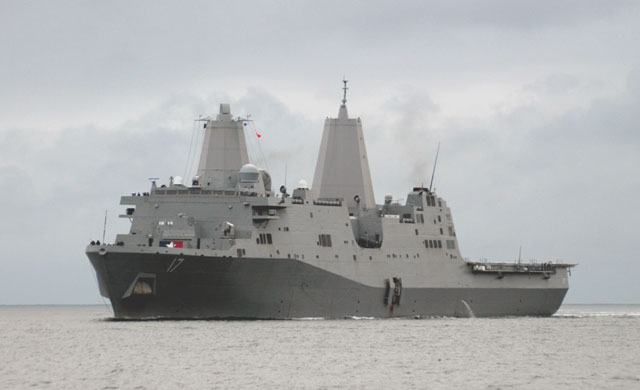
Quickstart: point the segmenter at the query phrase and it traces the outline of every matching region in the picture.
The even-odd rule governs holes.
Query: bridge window
[[[430,248],[437,248],[441,247],[441,243],[440,246],[438,245],[439,241],[437,240],[424,240],[425,248],[429,249]]]
[[[271,233],[261,233],[258,238],[256,238],[257,245],[258,244],[272,244],[273,242]]]
[[[319,237],[318,245],[324,247],[332,247],[331,236],[332,235],[326,234],[320,234]]]

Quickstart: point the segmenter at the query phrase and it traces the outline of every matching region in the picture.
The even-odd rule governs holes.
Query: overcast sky
[[[157,1],[62,2],[0,1],[0,268],[0,304],[37,303],[102,303],[93,271],[83,251],[86,243],[102,236],[104,212],[108,210],[107,240],[128,229],[128,221],[118,220],[120,195],[149,190],[148,178],[185,174],[194,118],[217,113],[219,103],[230,102],[233,115],[251,115],[263,135],[260,142],[277,188],[283,181],[286,164],[289,187],[302,178],[311,184],[325,116],[337,116],[343,76],[349,78],[349,114],[362,118],[377,202],[388,193],[401,200],[413,186],[429,181],[437,143],[442,142],[434,187],[451,207],[463,256],[473,259],[515,260],[522,244],[523,258],[579,263],[570,280],[569,303],[640,303],[640,228],[640,4],[636,1],[554,1],[527,2],[499,1],[468,2],[434,1],[397,2],[345,1],[301,2],[177,2]],[[256,150],[258,140],[250,137],[250,147]]]

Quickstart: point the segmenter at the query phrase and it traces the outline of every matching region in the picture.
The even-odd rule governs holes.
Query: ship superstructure
[[[415,187],[402,204],[386,196],[382,205],[375,202],[361,120],[348,115],[345,95],[336,118],[326,118],[312,189],[302,183],[289,194],[285,187],[273,192],[270,174],[249,162],[242,118],[233,118],[229,105],[223,103],[216,118],[206,120],[203,127],[205,132],[197,174],[186,184],[172,179],[166,186],[153,182],[150,192],[121,197],[121,204],[127,206],[122,217],[131,219],[130,232],[118,235],[112,244],[92,242],[85,250],[96,271],[101,294],[110,299],[117,318],[253,318],[347,317],[551,315],[558,309],[567,291],[570,264],[466,262],[460,252],[451,211],[446,202],[429,188]]]

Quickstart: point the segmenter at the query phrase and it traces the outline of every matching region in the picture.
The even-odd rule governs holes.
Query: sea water
[[[546,318],[484,318],[373,319],[256,321],[114,321],[109,306],[0,306],[0,389],[221,389],[240,388],[283,389],[565,389],[569,388],[640,389],[640,305],[564,305],[556,315]]]

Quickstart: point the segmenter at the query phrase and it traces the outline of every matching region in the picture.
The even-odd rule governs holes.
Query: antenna
[[[520,245],[519,252],[518,260],[518,264],[522,263],[521,262],[521,257],[522,245]]]
[[[186,162],[183,177],[187,178],[190,173],[188,170],[190,163],[191,158],[192,150],[194,150],[194,144],[193,146],[195,136],[196,134],[196,122],[200,121],[202,116],[200,114],[198,120],[194,120],[193,125],[190,143]],[[194,152],[194,159],[195,157],[195,150]]]
[[[440,142],[439,141],[437,148],[437,150],[434,165],[430,184],[429,191],[431,191],[434,178],[435,174],[436,167],[439,153]]]
[[[105,210],[105,215],[103,231],[103,239],[102,241],[104,244],[105,240],[106,231],[107,221],[107,216],[108,210]]]
[[[348,88],[347,85],[348,81],[343,75],[343,79],[344,87],[342,88],[344,92],[343,93],[342,105],[345,106],[347,101],[346,96]]]
[[[285,171],[284,184],[286,188],[287,180],[287,164],[285,164]]]

